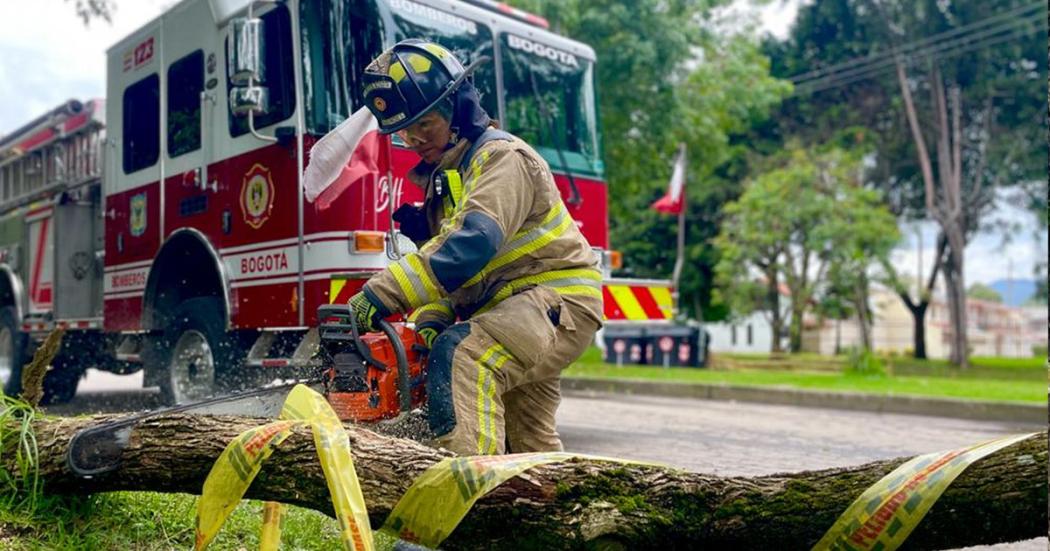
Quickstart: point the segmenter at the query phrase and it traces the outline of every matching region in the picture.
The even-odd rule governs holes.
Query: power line
[[[897,49],[897,55],[907,55],[910,51],[972,30],[995,25],[1001,21],[1013,19],[1017,16],[1023,16],[1028,12],[1041,12],[1044,5],[1041,1],[1031,4],[1012,9],[992,17],[968,24],[915,41],[903,45]],[[849,69],[878,61],[888,56],[893,56],[893,50],[873,53],[863,57],[859,57],[788,77],[794,83],[817,78],[842,69]]]
[[[909,60],[936,57],[949,57],[959,49],[972,50],[974,45],[979,47],[989,42],[1001,42],[999,33],[1006,32],[1008,36],[1013,36],[1014,31],[1021,29],[1023,32],[1028,25],[1041,24],[1042,16],[1037,16],[1029,19],[1017,20],[1007,25],[1003,25],[988,29],[955,39],[940,42],[923,49],[913,51],[907,54],[901,54],[899,58],[892,56],[887,56],[877,63],[858,68],[796,83],[799,88],[817,87],[829,82],[835,82],[854,81],[872,76],[894,66],[897,59]],[[1018,37],[1028,33],[1022,32]],[[1031,26],[1027,30],[1032,30]]]
[[[999,30],[999,32],[1006,30],[1007,34],[987,36],[967,44],[965,40],[960,40],[919,51],[907,56],[902,56],[905,61],[912,61],[935,56],[942,59],[954,57],[974,50],[983,49],[1027,35],[1039,29],[1038,25],[1027,26],[1028,23],[1037,23],[1034,17],[1031,21],[1023,20],[1009,28]],[[805,81],[796,85],[795,95],[809,94],[824,90],[843,86],[867,79],[887,71],[895,66],[895,59],[891,57],[879,63],[857,71],[853,71]],[[1041,16],[1037,22],[1041,23]]]
[[[928,57],[934,54],[953,49],[970,42],[979,43],[993,38],[996,34],[1022,27],[1042,19],[1041,15],[1036,14],[1025,18],[1008,21],[957,38],[939,41],[921,49],[910,48],[906,51],[899,51],[898,55],[905,58]],[[886,55],[882,55],[876,60],[863,65],[815,78],[793,81],[799,86],[838,79],[846,78],[856,75],[876,72],[881,68],[894,64],[895,56],[891,53]]]

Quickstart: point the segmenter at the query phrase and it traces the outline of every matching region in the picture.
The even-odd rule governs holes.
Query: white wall
[[[708,323],[703,326],[710,333],[711,339],[709,350],[714,353],[723,352],[758,353],[770,353],[772,342],[772,330],[764,313],[760,312],[754,312],[746,317],[732,322]],[[748,330],[750,326],[751,338],[749,343],[748,336]],[[733,338],[734,326],[736,335],[735,342]]]

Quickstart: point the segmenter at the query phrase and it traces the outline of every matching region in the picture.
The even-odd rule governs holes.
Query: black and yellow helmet
[[[455,91],[487,57],[482,57],[466,68],[449,50],[435,43],[418,39],[409,39],[400,42],[384,52],[369,64],[363,75],[365,104],[378,120],[381,134],[389,134],[408,127]]]

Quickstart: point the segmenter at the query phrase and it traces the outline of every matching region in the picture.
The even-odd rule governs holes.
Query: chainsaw
[[[81,430],[71,439],[67,455],[67,465],[74,474],[81,477],[97,476],[116,470],[135,426],[145,420],[162,415],[181,413],[276,418],[280,413],[285,397],[295,385],[304,384],[323,394],[341,421],[369,424],[381,431],[399,436],[425,437],[421,416],[413,413],[425,404],[425,361],[427,350],[414,330],[401,323],[395,324],[382,320],[377,323],[380,333],[361,334],[349,305],[322,305],[318,310],[319,349],[307,367],[305,376],[297,380],[142,413]]]

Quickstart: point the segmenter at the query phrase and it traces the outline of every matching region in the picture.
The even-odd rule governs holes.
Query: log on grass
[[[651,549],[690,548],[809,549],[856,497],[908,458],[903,458],[844,468],[754,477],[722,477],[650,466],[614,464],[584,460],[538,467],[510,480],[480,500],[442,547],[452,549],[514,548],[519,549],[602,548]],[[134,430],[120,470],[88,480],[73,477],[64,463],[67,445],[74,433],[105,418],[45,418],[34,422],[46,492],[80,494],[120,490],[198,493],[210,468],[227,443],[239,433],[264,421],[240,417],[168,415],[145,420]],[[1045,535],[1047,524],[1047,436],[1045,432],[979,460],[956,479],[909,538],[908,547],[932,549],[1021,540]],[[363,428],[347,426],[355,463],[374,526],[378,527],[415,478],[449,453],[411,441],[384,436]],[[296,431],[267,462],[245,497],[281,501],[332,514],[331,502],[308,428]]]

